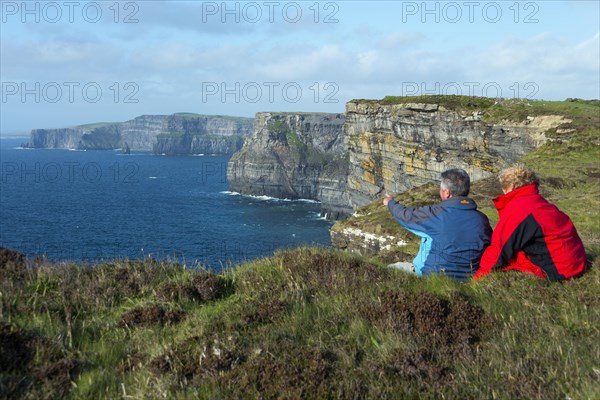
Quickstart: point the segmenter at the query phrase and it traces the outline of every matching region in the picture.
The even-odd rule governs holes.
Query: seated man
[[[442,273],[461,281],[467,281],[479,267],[479,261],[484,250],[490,244],[491,230],[488,219],[484,214],[476,210],[477,206],[473,200],[467,197],[470,189],[470,177],[463,169],[449,169],[441,174],[440,195],[442,202],[438,204],[416,208],[403,206],[389,195],[384,198],[383,202],[388,208],[398,223],[410,231],[421,237],[421,244],[419,252],[413,261],[415,272],[419,275],[426,275],[434,273]]]
[[[584,247],[570,218],[555,206],[544,199],[538,192],[539,180],[534,172],[524,167],[513,167],[503,171],[500,176],[500,180],[504,194],[493,199],[499,214],[499,221],[493,232],[492,242],[482,256],[481,267],[475,275],[476,280],[486,275],[494,269],[517,270],[552,280],[566,280],[581,275],[585,269],[586,257]]]

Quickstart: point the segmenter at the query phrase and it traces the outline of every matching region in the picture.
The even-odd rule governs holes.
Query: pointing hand
[[[387,194],[386,194],[383,200],[384,207],[385,206],[387,206],[390,201],[394,199],[393,198],[391,195]]]

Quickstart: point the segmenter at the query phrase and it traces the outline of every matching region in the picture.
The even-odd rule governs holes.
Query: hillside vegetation
[[[516,272],[495,273],[479,281],[460,284],[442,276],[419,278],[385,267],[389,258],[414,254],[417,242],[383,256],[368,258],[325,248],[301,248],[279,252],[271,257],[239,265],[219,275],[197,268],[147,259],[140,261],[118,260],[94,266],[68,264],[52,265],[40,260],[29,260],[7,249],[0,249],[0,398],[52,399],[57,398],[355,399],[407,398],[493,399],[600,399],[600,304],[599,147],[600,107],[582,109],[580,116],[587,126],[556,135],[555,139],[525,157],[523,162],[542,174],[542,192],[572,217],[589,253],[590,267],[584,276],[571,282],[554,283]],[[342,222],[401,234],[379,201],[357,212],[363,216]],[[498,190],[496,181],[491,179],[473,185],[474,198],[493,220],[498,219],[489,198]],[[435,185],[396,195],[402,201],[420,204],[435,200]]]
[[[314,248],[301,248],[241,266],[220,276],[168,263],[117,261],[92,268],[74,265],[44,266],[24,270],[4,257],[2,271],[2,321],[0,325],[0,398],[113,398],[120,397],[145,398],[373,398],[417,397],[535,399],[598,398],[600,313],[600,272],[598,260],[583,278],[558,285],[519,273],[497,273],[479,282],[462,285],[443,277],[417,278],[366,259],[336,251]]]
[[[489,99],[469,98],[465,96],[420,96],[416,97],[386,97],[383,101],[393,104],[397,102],[436,102],[452,109],[488,104],[483,116],[488,119],[507,118],[517,121],[525,120],[528,115],[563,115],[572,121],[546,133],[549,139],[544,145],[522,158],[521,163],[535,170],[541,177],[541,193],[572,218],[590,254],[600,253],[600,102],[588,101],[559,102],[541,101],[508,101],[500,105]],[[378,200],[355,211],[353,217],[336,223],[332,229],[337,232],[349,227],[382,236],[393,236],[409,243],[407,247],[396,247],[378,254],[380,260],[389,262],[412,259],[418,248],[419,239],[411,233],[399,227],[381,201]],[[498,216],[491,199],[502,193],[497,178],[493,176],[472,184],[471,195],[480,208],[490,219],[493,227],[496,223]],[[421,206],[439,201],[438,184],[431,183],[406,192],[393,195],[397,200],[408,206]]]

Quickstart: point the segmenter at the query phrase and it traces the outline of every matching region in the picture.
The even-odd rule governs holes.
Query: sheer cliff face
[[[245,141],[243,149],[233,156],[228,167],[228,177],[231,190],[247,194],[262,195],[284,198],[308,198],[322,201],[323,213],[334,219],[350,215],[352,210],[366,205],[383,196],[385,192],[398,193],[427,183],[439,181],[441,172],[449,168],[462,168],[468,171],[473,182],[492,175],[504,167],[517,161],[525,154],[545,142],[545,132],[568,121],[561,116],[545,116],[527,117],[523,122],[504,121],[494,124],[484,122],[482,110],[457,111],[435,104],[405,103],[395,104],[373,101],[354,101],[346,104],[346,114],[293,114],[257,113],[255,121],[255,133]]]
[[[252,133],[253,123],[252,118],[245,118],[221,116],[207,116],[182,114],[172,115],[146,115],[121,123],[107,125],[89,129],[82,127],[59,129],[37,129],[32,131],[30,139],[26,146],[36,148],[112,149],[123,147],[127,144],[132,151],[154,151],[160,154],[187,154],[212,153],[231,154],[240,148],[244,138]]]
[[[343,136],[344,114],[272,113],[256,113],[254,134],[246,139],[243,149],[232,156],[228,166],[228,178],[230,190],[253,195],[264,195],[281,198],[297,199],[301,198],[319,200],[322,205],[322,214],[332,218],[337,218],[348,215],[350,211],[345,189],[347,174],[346,144]]]
[[[469,173],[473,182],[491,175],[509,164],[516,162],[521,156],[545,142],[544,132],[565,122],[561,116],[549,116],[529,117],[523,122],[502,122],[498,124],[485,124],[479,111],[464,113],[446,109],[436,104],[423,104],[409,103],[388,105],[371,102],[348,102],[346,108],[346,118],[345,131],[349,155],[348,194],[352,208],[364,206],[387,192],[396,193],[439,179],[440,173],[449,168],[463,168]]]
[[[128,144],[131,150],[146,151],[152,151],[157,141],[157,136],[162,133],[168,132],[167,128],[168,122],[170,116],[160,115],[144,115],[120,124],[120,130],[122,142]]]
[[[36,129],[32,130],[29,142],[26,145],[26,147],[37,148],[47,148],[51,149],[58,148],[80,148],[83,136],[86,132],[85,130],[77,128],[65,128],[63,129]]]
[[[210,116],[191,119],[171,116],[167,121],[162,133],[158,135],[152,149],[157,154],[175,155],[180,154],[231,154],[241,149],[245,138],[253,133],[253,119],[247,118]]]
[[[207,135],[197,135],[188,134],[180,136],[159,136],[156,143],[153,148],[154,154],[169,155],[198,154],[219,154],[230,155],[242,148],[244,141],[244,136],[238,135],[225,136]]]

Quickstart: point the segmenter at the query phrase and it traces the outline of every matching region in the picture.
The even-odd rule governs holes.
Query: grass
[[[558,285],[516,273],[492,274],[488,279],[463,285],[441,276],[421,279],[383,266],[378,261],[324,248],[302,248],[276,253],[273,257],[248,263],[218,275],[148,258],[142,262],[119,260],[92,268],[70,265],[36,265],[25,269],[2,252],[2,313],[0,329],[0,397],[45,398],[156,398],[406,398],[597,398],[600,321],[600,274],[597,262],[583,278]]]
[[[484,113],[489,119],[510,119],[523,120],[528,115],[563,115],[572,121],[547,133],[550,138],[548,142],[524,157],[520,162],[534,170],[542,177],[541,191],[543,195],[571,217],[589,252],[596,252],[600,242],[600,143],[600,106],[598,102],[581,100],[572,102],[542,101],[504,101],[499,105],[490,100],[461,96],[420,96],[416,97],[386,97],[385,104],[395,104],[399,102],[422,102],[437,103],[455,107],[465,107],[472,102],[482,101],[486,109]],[[419,238],[398,226],[382,203],[382,198],[355,211],[355,217],[336,223],[331,230],[339,233],[348,227],[383,236],[393,236],[410,243],[407,248],[394,247],[387,251],[380,251],[377,255],[380,260],[388,262],[404,261],[417,252]],[[471,195],[494,226],[498,219],[497,211],[490,200],[501,193],[496,176],[472,184]],[[407,206],[419,206],[439,202],[438,184],[432,183],[393,196]]]
[[[451,110],[469,113],[476,111],[482,112],[482,120],[487,123],[497,123],[503,120],[520,122],[526,120],[527,116],[550,115],[563,115],[573,120],[573,123],[565,128],[574,128],[580,131],[587,129],[598,129],[600,116],[599,109],[600,103],[596,100],[558,101],[554,101],[519,99],[494,99],[482,97],[453,95],[426,95],[422,96],[387,96],[380,100],[355,99],[350,102],[361,104],[371,104],[396,105],[410,103],[437,104]]]
[[[471,96],[449,95],[424,95],[422,96],[387,96],[380,100],[369,100],[365,99],[351,100],[351,102],[366,104],[380,104],[391,105],[411,103],[437,104],[450,109],[463,109],[488,108],[493,106],[496,100],[488,98]]]
[[[79,128],[87,130],[92,130],[98,128],[114,125],[117,125],[121,123],[117,122],[99,122],[97,123],[92,123],[81,125],[76,126],[76,128]]]
[[[222,118],[243,124],[253,125],[254,118],[220,115],[208,115],[186,112],[173,113],[172,116],[176,116],[188,120],[203,118]],[[92,123],[80,125],[76,126],[76,128],[81,128],[87,130],[91,130],[112,125],[118,125],[122,122],[99,122],[97,123]]]
[[[201,114],[186,112],[180,112],[171,115],[175,116],[180,117],[184,119],[190,120],[202,118],[221,118],[243,124],[253,125],[254,119],[255,118],[233,116],[221,115],[209,115]]]
[[[416,252],[416,239],[404,250],[394,249],[386,256],[364,257],[330,249],[306,247],[278,252],[272,257],[241,264],[218,275],[170,262],[117,260],[92,267],[69,264],[49,265],[0,247],[0,398],[118,398],[355,399],[408,398],[599,399],[600,361],[600,280],[598,124],[586,103],[554,106],[572,108],[575,132],[557,133],[554,139],[522,159],[542,175],[542,193],[571,216],[585,244],[592,265],[583,277],[569,282],[553,283],[517,272],[494,273],[479,281],[460,284],[442,276],[419,278],[384,266],[399,251]],[[381,233],[402,234],[380,200],[356,212],[362,215],[336,224],[334,230],[348,225]],[[491,178],[473,184],[472,196],[494,222],[497,216],[490,199],[499,192],[496,180]],[[406,204],[422,205],[436,200],[437,185],[428,185],[396,196]]]

